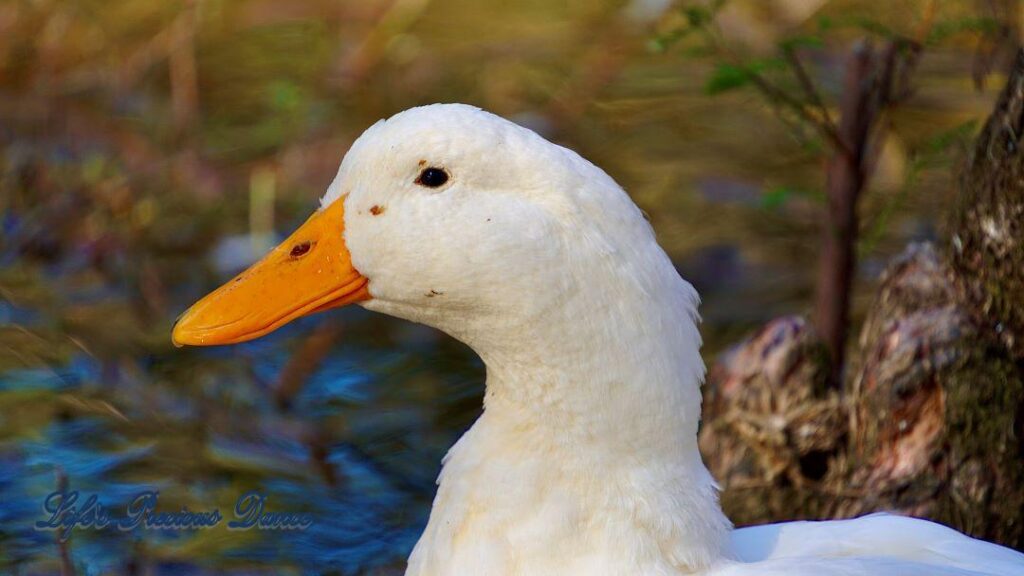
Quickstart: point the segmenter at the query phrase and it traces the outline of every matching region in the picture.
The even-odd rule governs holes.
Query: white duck
[[[173,337],[178,344],[223,344],[253,339],[305,314],[349,303],[435,327],[472,346],[487,365],[485,412],[447,455],[427,528],[410,556],[407,574],[413,576],[856,575],[1024,575],[1024,555],[923,520],[886,515],[843,521],[786,523],[734,530],[718,505],[717,486],[701,460],[696,441],[705,368],[699,353],[698,294],[675,270],[638,208],[607,174],[578,155],[504,119],[469,106],[452,104],[414,108],[372,126],[353,144],[314,216],[258,264],[193,306],[175,326]]]

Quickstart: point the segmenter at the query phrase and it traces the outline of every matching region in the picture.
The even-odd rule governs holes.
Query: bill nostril
[[[312,245],[309,241],[300,243],[293,246],[289,254],[293,258],[298,258],[308,253]]]

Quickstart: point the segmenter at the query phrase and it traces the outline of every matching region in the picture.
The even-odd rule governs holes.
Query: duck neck
[[[528,321],[491,329],[487,345],[476,347],[487,367],[486,410],[477,427],[488,427],[487,438],[506,436],[509,445],[527,445],[563,473],[553,476],[579,492],[581,499],[596,499],[589,506],[612,519],[621,513],[623,526],[636,522],[639,546],[650,546],[652,538],[674,567],[694,571],[725,555],[730,527],[718,504],[717,487],[698,454],[697,439],[704,365],[700,356],[696,292],[677,275],[666,259],[662,275],[638,284],[636,277],[619,275],[620,285],[604,286],[601,292],[576,291],[573,296],[543,310]],[[488,441],[489,459],[510,471],[520,467],[525,475],[550,473],[535,466],[519,452],[503,453]]]
[[[547,310],[538,319],[510,329],[518,335],[508,345],[479,351],[487,367],[486,410],[513,419],[521,418],[531,425],[557,427],[557,437],[573,443],[592,442],[605,451],[612,445],[639,455],[647,453],[653,458],[696,456],[701,399],[700,386],[705,371],[699,352],[700,338],[695,325],[693,307],[657,310],[657,302],[635,299],[603,306],[582,295],[556,310]]]

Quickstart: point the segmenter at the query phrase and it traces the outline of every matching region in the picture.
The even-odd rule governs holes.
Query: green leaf
[[[744,64],[718,64],[705,84],[704,89],[707,94],[714,95],[746,86],[754,80],[755,75],[765,71],[774,71],[783,69],[787,66],[782,58],[763,58],[754,60]]]
[[[779,48],[784,51],[791,51],[802,48],[821,48],[823,45],[823,41],[820,36],[804,35],[783,39],[779,44]]]
[[[719,54],[715,47],[707,44],[695,44],[697,45],[688,46],[680,52],[685,56],[693,58],[709,58]]]
[[[775,210],[782,207],[794,193],[793,189],[783,186],[777,186],[761,194],[761,204],[764,209]]]
[[[898,36],[893,30],[880,22],[869,18],[856,18],[853,21],[855,27],[859,28],[868,33],[884,38],[894,38]]]
[[[930,30],[925,44],[932,45],[937,44],[955,35],[966,32],[984,34],[991,34],[997,31],[1000,25],[998,21],[992,18],[966,18],[962,19],[939,22]]]
[[[692,30],[688,28],[680,28],[656,36],[648,41],[647,46],[648,50],[655,53],[662,53],[666,51],[688,35]]]
[[[978,122],[976,119],[972,119],[951,128],[943,131],[938,134],[925,143],[924,147],[924,152],[931,154],[936,154],[944,152],[951,146],[959,142],[964,142],[970,139],[976,130]]]
[[[809,190],[794,188],[783,185],[779,185],[769,189],[762,194],[760,199],[761,207],[767,209],[772,210],[779,209],[792,199],[798,197],[816,204],[824,204],[826,200],[824,193],[819,190]]]
[[[285,79],[280,79],[271,82],[269,86],[267,95],[270,105],[274,108],[281,111],[292,111],[298,108],[302,101],[303,96],[301,88],[292,81]]]
[[[712,20],[712,14],[707,8],[696,6],[684,7],[682,11],[690,27],[695,28],[701,28]]]
[[[715,95],[740,88],[749,84],[752,80],[752,76],[750,72],[747,68],[730,64],[718,64],[705,84],[704,89],[705,93],[711,95]]]

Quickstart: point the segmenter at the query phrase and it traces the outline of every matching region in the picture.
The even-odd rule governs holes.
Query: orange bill
[[[175,345],[207,345],[230,344],[251,340],[273,331],[294,319],[316,312],[370,299],[366,279],[352,265],[350,255],[344,241],[344,202],[340,200],[317,212],[289,237],[261,260],[195,304],[179,318],[173,330],[172,339]]]

